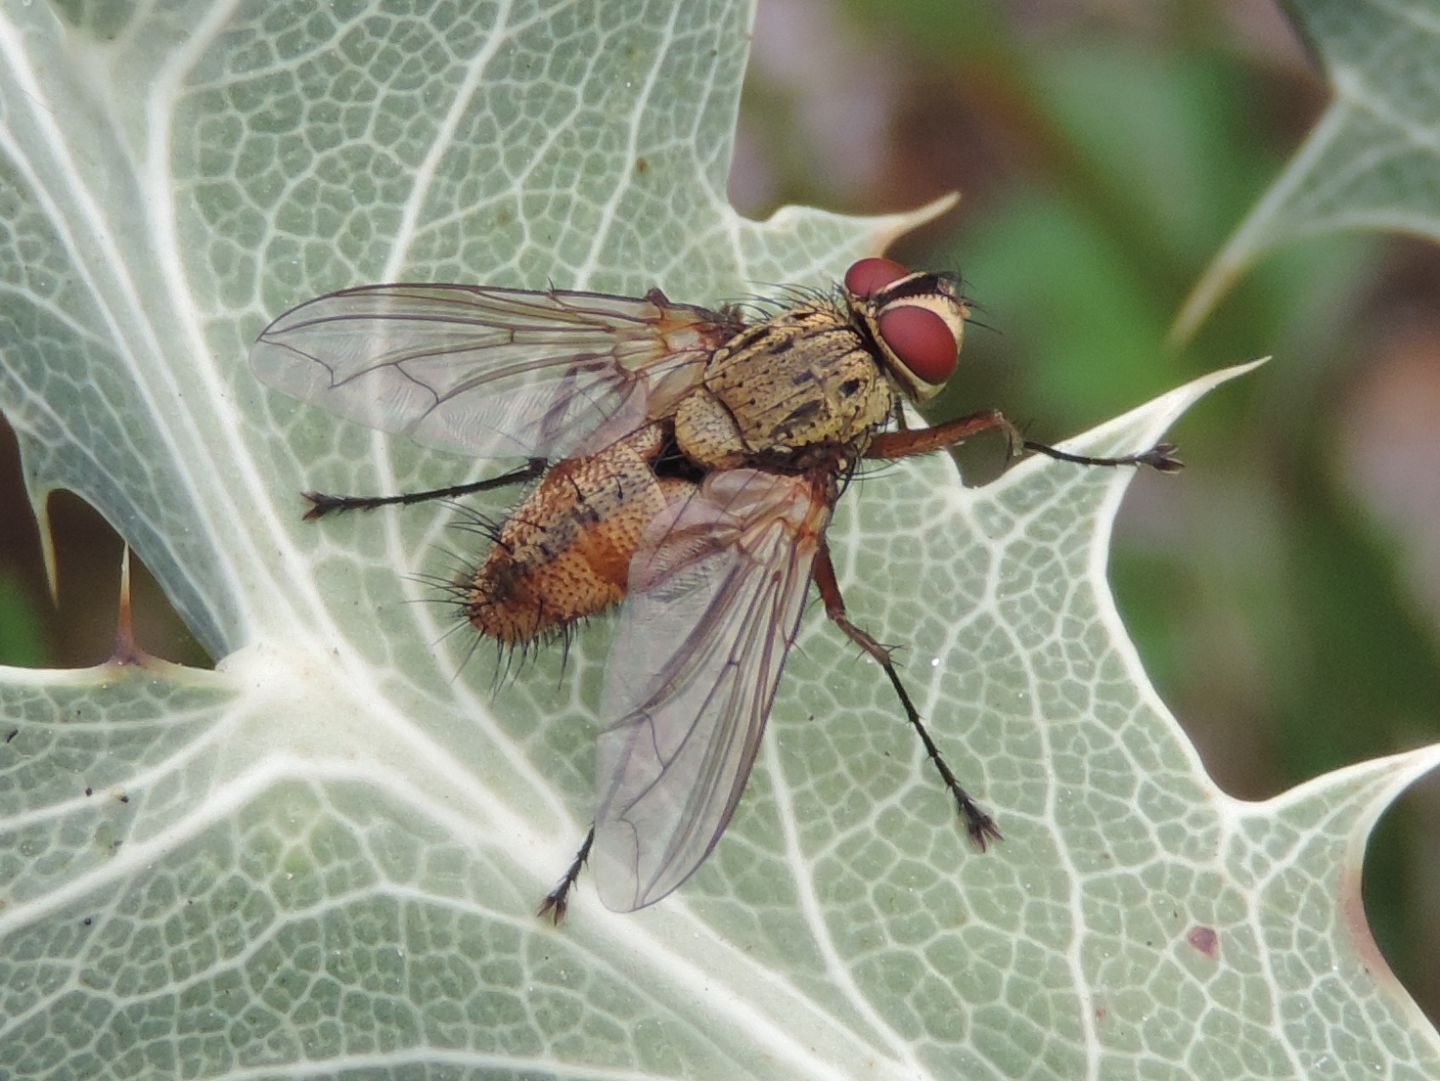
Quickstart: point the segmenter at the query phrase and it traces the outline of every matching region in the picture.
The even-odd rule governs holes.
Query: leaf
[[[1440,60],[1440,11],[1424,0],[1288,0],[1285,7],[1324,68],[1334,99],[1295,157],[1215,258],[1178,315],[1172,336],[1180,341],[1189,337],[1239,276],[1265,252],[1306,235],[1356,229],[1399,231],[1440,240],[1440,202],[1433,179],[1440,164],[1440,143],[1433,124],[1440,104],[1432,74]]]
[[[88,498],[128,538],[220,663],[209,673],[149,660],[76,672],[2,671],[0,761],[0,1060],[18,1076],[427,1075],[1030,1077],[1435,1075],[1437,1042],[1371,948],[1358,909],[1359,852],[1375,814],[1439,753],[1433,748],[1325,777],[1269,805],[1237,804],[1217,792],[1142,674],[1103,584],[1108,531],[1128,475],[1031,460],[979,492],[963,489],[943,457],[878,472],[843,501],[831,537],[851,613],[884,640],[904,643],[905,674],[942,747],[1007,833],[993,853],[968,852],[952,809],[877,672],[813,611],[785,678],[758,768],[730,832],[697,876],[659,906],[625,917],[604,911],[585,882],[558,931],[531,914],[569,858],[591,808],[594,711],[608,644],[606,619],[581,630],[568,661],[544,652],[503,679],[411,575],[444,572],[468,538],[426,509],[301,524],[299,489],[394,490],[457,482],[474,467],[363,431],[261,390],[243,364],[249,340],[284,305],[340,285],[401,277],[645,290],[711,304],[773,280],[818,285],[915,218],[858,221],[799,209],[744,223],[722,199],[750,11],[740,5],[613,3],[492,8],[483,22],[351,8],[8,8],[0,13],[3,404],[22,441],[27,482],[42,522],[45,493],[66,486]],[[1214,378],[1170,394],[1075,443],[1096,453],[1151,443]]]

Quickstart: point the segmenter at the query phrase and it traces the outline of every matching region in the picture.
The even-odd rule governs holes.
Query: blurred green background
[[[1204,399],[1174,432],[1189,468],[1177,478],[1139,476],[1118,525],[1111,572],[1121,610],[1160,694],[1180,719],[1218,783],[1234,796],[1263,799],[1328,769],[1440,739],[1440,251],[1421,241],[1359,235],[1305,241],[1256,266],[1184,348],[1167,345],[1167,332],[1188,291],[1318,118],[1328,97],[1320,72],[1277,7],[1255,1],[982,3],[977,0],[762,0],[731,186],[733,202],[752,217],[793,201],[853,212],[898,211],[959,189],[961,206],[891,251],[916,266],[961,270],[979,310],[961,371],[934,416],[998,406],[1038,438],[1057,441],[1203,373],[1268,354],[1270,364]],[[112,639],[121,544],[100,518],[68,494],[50,500],[60,579],[59,606],[52,606],[8,428],[0,450],[0,554],[0,663],[70,667],[104,660]],[[1440,1018],[1440,782],[1422,783],[1385,819],[1366,857],[1365,902],[1381,948],[1432,1018]],[[208,665],[142,569],[134,586],[138,641],[171,660]],[[1000,468],[999,446],[981,443],[960,453],[969,481],[980,483]]]

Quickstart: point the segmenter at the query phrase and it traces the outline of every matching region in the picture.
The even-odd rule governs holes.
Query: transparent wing
[[[249,355],[257,377],[280,391],[378,430],[403,434],[429,446],[481,457],[561,457],[586,444],[601,430],[616,437],[663,413],[677,396],[699,379],[710,353],[739,328],[730,315],[668,302],[657,290],[643,298],[555,290],[539,292],[461,285],[385,284],[344,290],[311,300],[283,314],[261,333]]]
[[[631,566],[628,597],[607,670],[604,717],[618,717],[600,732],[597,751],[598,806],[590,864],[602,901],[612,910],[627,911],[650,905],[678,887],[703,862],[727,826],[750,773],[786,656],[796,635],[818,546],[831,510],[808,479],[740,469],[711,474],[693,496],[657,519]]]

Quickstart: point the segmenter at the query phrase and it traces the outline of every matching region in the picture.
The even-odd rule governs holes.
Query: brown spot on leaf
[[[1207,956],[1213,958],[1218,954],[1218,935],[1213,927],[1198,925],[1191,928],[1187,935],[1187,940],[1191,946],[1203,953]]]

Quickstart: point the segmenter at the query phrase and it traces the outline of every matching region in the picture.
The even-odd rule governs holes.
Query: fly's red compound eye
[[[958,349],[956,337],[943,318],[926,308],[915,306],[902,306],[888,309],[878,318],[878,331],[896,358],[921,382],[935,388],[946,382],[956,369]]]
[[[859,297],[868,297],[884,287],[911,273],[909,269],[895,261],[877,257],[858,260],[845,273],[844,284],[846,289],[851,295]]]

